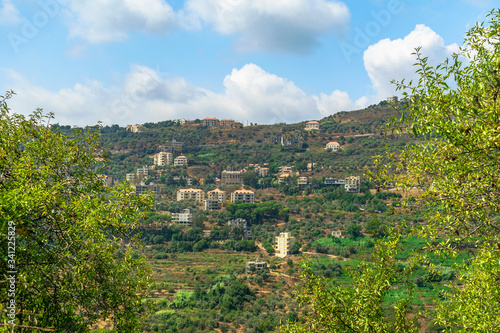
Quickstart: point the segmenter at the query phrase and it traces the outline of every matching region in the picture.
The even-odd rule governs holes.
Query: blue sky
[[[354,110],[376,103],[395,93],[391,80],[415,77],[411,53],[417,45],[436,64],[458,50],[466,32],[475,22],[483,20],[494,4],[494,0],[418,0],[369,0],[365,1],[301,0],[9,0],[0,0],[0,88],[4,91],[13,89],[17,95],[8,103],[14,112],[28,114],[38,107],[55,114],[55,122],[72,125],[115,124],[124,125],[182,118],[191,119],[210,117],[228,118],[262,124],[320,119],[336,112]]]

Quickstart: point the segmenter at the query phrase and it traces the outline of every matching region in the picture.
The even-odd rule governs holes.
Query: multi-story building
[[[350,176],[345,179],[345,188],[346,192],[355,192],[359,193],[360,191],[361,181],[359,176]]]
[[[391,97],[387,97],[387,102],[390,103],[397,103],[398,101],[398,96],[389,96]]]
[[[232,193],[231,194],[231,203],[236,203],[234,202],[240,201],[244,203],[255,203],[255,193],[251,191],[247,190],[238,190]]]
[[[210,199],[216,200],[221,203],[225,203],[227,199],[226,192],[221,190],[217,188],[217,189],[210,191],[207,192],[207,198]]]
[[[187,157],[186,157],[182,155],[177,157],[174,160],[174,166],[186,166],[188,165],[188,161]]]
[[[309,178],[307,177],[299,177],[297,180],[297,185],[302,188],[307,187],[305,186],[309,185]]]
[[[340,144],[337,142],[330,142],[326,144],[326,148],[324,149],[328,149],[329,148],[333,150],[334,151],[338,151],[340,148]]]
[[[148,166],[143,166],[142,168],[138,168],[136,173],[138,177],[139,176],[143,176],[144,177],[148,175],[149,174],[149,170]]]
[[[222,170],[220,182],[221,186],[232,185],[237,185],[242,183],[242,172],[240,171],[228,171],[224,170],[223,172]]]
[[[310,121],[306,123],[305,129],[308,130],[318,130],[320,129],[320,125],[319,122],[315,121]]]
[[[293,174],[293,167],[285,166],[281,166],[279,169],[280,174]]]
[[[135,191],[136,195],[146,194],[147,192],[151,192],[155,195],[160,195],[164,193],[163,189],[163,185],[159,184],[144,185],[144,182],[140,185],[132,186],[132,188],[136,190]]]
[[[276,256],[283,258],[290,254],[293,247],[295,243],[295,237],[291,236],[291,234],[287,232],[283,232],[285,233],[280,233],[280,235],[275,237]]]
[[[265,177],[269,176],[270,172],[270,169],[266,167],[259,167],[255,169],[257,173],[260,177]]]
[[[126,174],[126,180],[131,181],[129,180],[133,180],[136,175],[135,173],[130,173]]]
[[[216,199],[210,199],[210,198],[204,200],[204,209],[207,210],[216,210],[220,209],[220,202]]]
[[[162,166],[171,165],[173,161],[173,154],[169,152],[161,152],[154,155],[154,164],[158,166]]]
[[[326,185],[341,186],[345,186],[345,179],[336,179],[332,177],[326,177],[324,180],[324,184]]]
[[[217,127],[219,124],[219,120],[216,118],[207,118],[203,119],[203,126],[212,127]]]
[[[245,239],[251,239],[251,229],[247,227],[247,222],[245,219],[239,218],[237,219],[235,219],[228,221],[228,225],[231,230],[232,230],[236,227],[242,227]]]
[[[199,189],[180,189],[177,193],[177,201],[179,201],[193,199],[199,202],[203,201],[205,196],[205,192],[203,190]]]
[[[172,218],[172,222],[181,225],[191,225],[193,216],[189,209],[185,209],[178,213],[171,213]]]
[[[221,127],[225,127],[234,128],[235,126],[235,120],[231,119],[221,119],[219,124]]]

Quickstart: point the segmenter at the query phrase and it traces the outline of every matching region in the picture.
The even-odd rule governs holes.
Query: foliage
[[[11,97],[10,91],[0,102],[0,220],[2,224],[1,244],[2,242],[1,279],[5,282],[10,265],[16,269],[16,325],[68,332],[89,332],[89,327],[99,321],[109,320],[117,331],[131,332],[140,330],[140,315],[143,311],[142,298],[148,285],[149,271],[143,258],[137,254],[137,240],[133,234],[151,201],[147,196],[135,196],[127,186],[123,185],[113,188],[104,188],[103,183],[97,172],[103,168],[99,160],[105,158],[98,143],[98,128],[89,128],[84,131],[74,131],[69,138],[58,131],[51,131],[47,124],[53,116],[44,116],[40,109],[28,117],[9,112],[6,100]],[[15,236],[15,255],[7,256],[7,226],[11,232],[8,236]],[[7,286],[2,282],[0,294],[2,306],[7,300]],[[2,307],[2,323],[7,322],[6,311]]]

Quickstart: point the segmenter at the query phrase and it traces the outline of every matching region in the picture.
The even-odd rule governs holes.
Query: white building
[[[360,191],[361,181],[359,176],[350,176],[345,179],[345,188],[346,192],[355,192],[359,193]]]
[[[293,247],[295,243],[295,237],[291,236],[291,234],[287,232],[283,232],[285,233],[280,233],[280,235],[275,237],[276,249],[276,256],[283,258],[290,254]]]
[[[320,129],[320,125],[319,122],[315,121],[310,121],[306,123],[305,129],[308,130],[318,130]]]
[[[220,203],[225,203],[227,199],[227,197],[226,192],[221,190],[217,188],[217,189],[210,191],[207,192],[207,198],[210,199],[216,200]]]
[[[177,224],[184,225],[191,225],[193,216],[189,209],[185,209],[178,213],[171,213],[172,218],[172,222]]]
[[[161,152],[159,153],[154,155],[154,163],[155,165],[160,166],[171,165],[173,160],[173,154],[169,152]]]

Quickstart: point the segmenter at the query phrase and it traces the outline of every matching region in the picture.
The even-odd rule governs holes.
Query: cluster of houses
[[[190,200],[195,200],[196,202],[203,203],[205,210],[217,210],[221,208],[227,201],[227,193],[217,188],[217,189],[210,191],[209,190],[206,194],[203,190],[190,188],[191,189],[181,189],[177,191],[177,201]],[[230,202],[233,203],[239,202],[246,203],[255,203],[255,192],[248,190],[236,190],[230,194]]]

